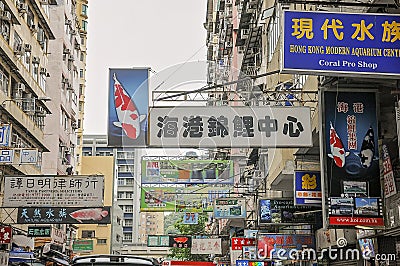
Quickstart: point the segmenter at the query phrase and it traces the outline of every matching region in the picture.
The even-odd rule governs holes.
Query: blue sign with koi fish
[[[361,75],[366,74],[371,75],[382,75],[389,77],[398,78],[400,74],[400,15],[339,13],[296,11],[285,10],[284,15],[284,32],[282,73],[296,73],[300,72],[313,74],[317,74],[321,72],[325,75]]]

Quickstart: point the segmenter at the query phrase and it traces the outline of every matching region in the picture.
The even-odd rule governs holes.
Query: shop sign
[[[9,147],[10,144],[11,134],[12,125],[8,124],[0,124],[0,146],[5,147]]]
[[[294,176],[295,174],[295,188],[294,193],[295,201],[295,205],[321,206],[322,202],[321,178],[320,172],[314,171],[295,171]]]
[[[191,255],[192,254],[222,254],[221,238],[208,238],[204,239],[192,239]]]
[[[217,219],[241,218],[246,218],[246,199],[244,198],[221,198],[219,199],[215,199],[214,202],[214,218]]]
[[[256,244],[256,239],[254,238],[235,237],[234,237],[232,237],[231,240],[231,246],[232,250],[242,250],[244,246],[255,246]]]
[[[295,206],[293,199],[260,199],[258,203],[258,210],[259,220],[260,224],[269,224],[302,223],[315,223],[315,215],[314,208],[307,206]]]
[[[78,240],[74,240],[73,243],[72,247],[74,252],[88,252],[93,251],[93,240],[82,240],[76,239]]]
[[[278,254],[277,253],[284,249],[287,252],[284,254],[289,254],[291,249],[302,250],[306,248],[315,248],[315,242],[314,235],[287,234],[260,234],[257,239],[258,255],[263,258],[269,258],[267,259],[277,258]]]
[[[148,235],[147,242],[147,246],[150,247],[169,247],[169,236],[167,235]]]
[[[169,236],[169,247],[178,248],[191,248],[192,244],[192,237],[190,236]]]
[[[199,214],[197,213],[183,213],[183,219],[182,224],[189,224],[193,225],[198,224]]]
[[[38,149],[21,149],[19,159],[19,164],[36,164],[38,161]]]
[[[149,145],[155,147],[170,147],[174,148],[187,147],[213,148],[218,147],[312,147],[311,126],[311,115],[309,107],[272,107],[268,106],[260,107],[216,106],[218,107],[209,106],[205,107],[193,106],[188,107],[155,107],[150,109],[149,134]]]
[[[17,223],[22,224],[111,224],[111,208],[109,205],[104,207],[90,208],[78,208],[68,207],[64,208],[58,207],[38,207],[18,208],[18,212]]]
[[[10,149],[3,149],[1,150],[0,151],[0,164],[13,164],[14,162],[14,154],[15,156],[14,150]]]
[[[29,207],[40,207],[44,206],[61,207],[97,207],[103,205],[104,176],[45,176],[40,175],[36,176],[5,176],[5,183],[3,207],[20,207],[24,206]]]
[[[316,12],[284,10],[283,52],[282,73],[307,73],[317,75],[321,74],[338,76],[349,75],[387,77],[399,78],[400,72],[400,51],[399,47],[400,39],[395,32],[400,22],[400,16],[391,14],[348,13]]]
[[[116,147],[146,147],[147,137],[148,104],[149,100],[149,84],[148,80],[149,76],[149,68],[131,68],[121,69],[109,68],[108,121],[108,145]]]
[[[10,226],[0,226],[0,244],[7,244],[11,243],[12,233],[12,227]]]
[[[325,125],[324,136],[324,161],[325,175],[328,186],[327,190],[329,203],[328,209],[330,225],[349,226],[384,226],[381,192],[378,140],[379,133],[378,129],[376,99],[376,92],[364,91],[355,92],[351,91],[323,91],[323,97],[322,114],[324,114],[323,120]]]
[[[51,226],[28,226],[28,231],[27,233],[29,237],[50,237],[51,235]]]
[[[384,188],[384,194],[385,198],[387,198],[396,194],[397,192],[395,179],[391,161],[387,145],[386,144],[382,144],[382,162],[383,168]]]

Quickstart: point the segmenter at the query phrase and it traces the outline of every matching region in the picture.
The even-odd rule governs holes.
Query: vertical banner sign
[[[7,244],[11,243],[12,233],[12,227],[10,226],[0,226],[0,244]]]
[[[345,225],[383,226],[382,206],[378,148],[377,142],[378,136],[376,101],[376,92],[347,92],[341,91],[337,92],[325,91],[323,101],[325,130],[324,135],[325,149],[326,153],[324,154],[326,170],[325,174],[328,181],[329,210],[329,225]]]
[[[10,143],[11,134],[11,130],[12,126],[9,124],[1,124],[0,127],[0,146],[4,147],[8,147]]]
[[[322,202],[321,178],[320,172],[312,171],[295,171],[295,188],[294,193],[295,201],[295,205],[300,205],[321,206]]]
[[[361,14],[296,11],[285,10],[284,15],[284,31],[282,73],[297,73],[301,72],[313,74],[320,73],[324,75],[373,75],[399,78],[400,74],[400,61],[398,27],[400,20],[400,16],[396,15],[376,14]]]
[[[387,198],[396,194],[397,192],[395,180],[393,171],[389,152],[388,148],[386,144],[382,144],[382,160],[383,168],[384,188],[384,194],[385,198]]]
[[[109,77],[108,128],[108,146],[114,146],[146,147],[147,141],[148,98],[149,98],[148,86],[149,68],[142,68],[138,69],[109,69]]]

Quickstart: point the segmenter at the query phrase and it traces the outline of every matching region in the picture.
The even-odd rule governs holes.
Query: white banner
[[[104,176],[5,176],[5,183],[3,207],[78,207],[99,207],[103,205]]]
[[[222,238],[208,239],[193,239],[192,237],[192,241],[191,254],[222,254],[221,239]]]
[[[226,147],[312,147],[311,115],[309,107],[270,107],[266,106],[260,107],[216,106],[204,106],[180,107],[158,107],[150,108],[149,129],[149,146],[158,147],[196,147],[203,148]]]

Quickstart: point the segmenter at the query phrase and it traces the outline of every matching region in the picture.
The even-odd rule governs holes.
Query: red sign
[[[12,227],[10,226],[0,226],[0,244],[9,244],[11,242],[12,232]]]
[[[256,240],[253,238],[249,238],[233,237],[231,243],[232,250],[242,250],[242,247],[245,246],[255,246],[256,244]]]
[[[330,225],[349,225],[353,226],[357,225],[368,226],[384,226],[384,222],[383,218],[379,217],[374,218],[366,217],[361,217],[341,216],[331,216],[330,215],[329,220]]]

